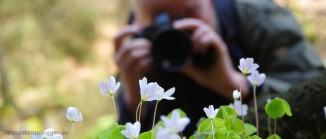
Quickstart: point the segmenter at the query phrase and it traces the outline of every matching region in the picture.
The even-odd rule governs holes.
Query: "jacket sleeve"
[[[255,58],[255,60],[260,66],[259,70],[266,73],[268,77],[265,82],[265,85],[276,91],[285,91],[291,86],[320,73],[325,69],[322,61],[314,51],[311,45],[303,34],[294,16],[288,9],[278,6],[271,0],[237,0],[236,5],[239,15],[241,32],[243,37],[243,41],[246,53]]]

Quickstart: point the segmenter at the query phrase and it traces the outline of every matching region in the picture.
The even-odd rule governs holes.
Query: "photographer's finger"
[[[126,69],[131,70],[135,67],[139,65],[142,60],[148,57],[150,57],[149,51],[148,51],[145,49],[138,49],[140,50],[136,50],[130,53],[130,55],[128,55],[122,63],[121,68],[122,68]]]
[[[140,60],[138,64],[135,68],[136,71],[142,73],[142,74],[146,72],[146,70],[150,68],[153,64],[153,60],[152,57],[147,57],[145,58],[141,60]]]
[[[124,38],[128,36],[133,35],[140,31],[140,27],[137,25],[131,25],[133,26],[129,26],[124,28],[119,32],[118,33],[114,38],[115,51],[116,50],[118,50],[121,45]]]
[[[201,37],[207,33],[207,32],[208,31],[203,28],[199,28],[196,30],[195,31],[192,35],[192,41],[194,45],[193,52],[198,52],[198,50],[200,46],[199,41]]]
[[[191,18],[188,18],[184,19],[178,20],[173,23],[173,27],[178,30],[194,30],[201,26],[202,25],[203,25],[202,21],[201,21],[197,19]]]
[[[213,47],[214,45],[214,40],[213,36],[212,36],[209,34],[205,34],[199,37],[201,38],[198,38],[198,42],[197,42],[199,46],[198,50],[199,52],[200,53],[205,54],[209,47]]]
[[[126,57],[132,53],[132,51],[134,51],[138,49],[144,49],[149,51],[151,43],[150,45],[150,42],[148,40],[140,38],[141,39],[137,39],[133,40],[127,42],[123,45],[121,47],[116,53],[115,55],[116,63],[119,63],[125,59],[125,57]]]

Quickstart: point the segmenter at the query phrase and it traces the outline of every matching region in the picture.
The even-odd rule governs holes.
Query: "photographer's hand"
[[[211,69],[205,70],[200,70],[191,65],[186,66],[180,70],[193,79],[199,84],[206,87],[211,89],[223,96],[233,101],[232,94],[233,90],[239,89],[240,85],[242,86],[242,91],[243,97],[247,96],[249,89],[246,79],[241,73],[237,71],[233,68],[231,59],[226,45],[218,35],[213,28],[208,25],[202,21],[197,19],[192,18],[180,19],[182,20],[175,21],[173,25],[175,29],[180,30],[189,30],[193,32],[192,36],[192,40],[194,45],[193,52],[196,53],[204,53],[209,49],[207,48],[213,47],[216,52],[216,59],[214,64]]]
[[[134,35],[140,31],[140,27],[136,26],[137,25],[133,25],[127,27],[123,29],[116,35],[114,40],[115,46],[115,56],[114,54],[116,64],[118,65],[120,74],[124,84],[124,98],[126,102],[126,105],[131,114],[135,113],[137,105],[140,100],[139,85],[138,86],[139,79],[143,78],[144,75],[149,68],[152,63],[152,59],[150,55],[150,51],[151,43],[147,40],[143,38],[134,38],[124,41],[123,41],[126,37]]]

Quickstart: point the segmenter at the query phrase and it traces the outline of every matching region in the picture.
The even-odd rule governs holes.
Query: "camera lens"
[[[175,71],[184,65],[190,63],[191,59],[191,53],[192,45],[189,34],[185,32],[177,31],[178,30],[169,29],[158,33],[158,35],[154,38],[153,45],[152,53],[154,60],[157,65],[158,66],[168,71]]]

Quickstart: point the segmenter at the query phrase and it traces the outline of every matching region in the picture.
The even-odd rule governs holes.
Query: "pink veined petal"
[[[206,107],[203,109],[207,117],[209,118],[209,111]]]
[[[220,109],[215,109],[214,114],[214,118],[215,118],[219,110]]]
[[[171,88],[164,93],[163,94],[163,99],[169,99],[167,100],[176,99],[173,97],[169,97],[172,96],[174,94],[175,90],[174,86],[173,88]]]
[[[131,137],[128,130],[121,130],[123,131],[119,132],[127,138],[131,138]]]
[[[253,64],[254,63],[254,59],[252,58],[248,58],[246,59],[248,63],[249,64]]]
[[[254,65],[253,63],[250,67],[250,69],[248,69],[250,73],[251,73],[258,69],[259,67],[259,65],[254,63]],[[259,73],[258,72],[258,74],[259,74]]]
[[[170,119],[169,121],[168,117],[164,116],[162,116],[160,117],[163,123],[166,124],[164,123],[169,123]]]
[[[172,97],[166,97],[163,99],[170,100],[174,100],[176,98]]]
[[[188,118],[182,118],[178,121],[178,125],[179,125],[177,130],[179,131],[177,132],[180,132],[184,130],[186,126],[190,123],[190,119]]]
[[[79,122],[83,120],[83,117],[81,113],[78,113],[80,114],[76,117],[76,121]]]
[[[147,85],[147,78],[145,77],[144,76],[142,80],[139,80],[139,84],[141,89],[144,89]]]
[[[71,115],[68,115],[68,113],[66,113],[66,118],[70,121],[74,120],[73,119]]]
[[[107,95],[107,91],[109,90],[105,84],[106,83],[100,82],[98,85],[102,94]]]
[[[120,82],[119,82],[115,85],[114,92],[115,94],[118,90],[120,86]]]
[[[67,112],[68,115],[73,116],[78,115],[78,109],[74,107],[68,107]]]
[[[113,92],[115,88],[116,82],[115,78],[112,76],[111,75],[107,81],[108,87],[111,92]]]
[[[141,126],[140,122],[136,122],[134,126],[135,128],[135,134],[138,136],[140,132]]]

